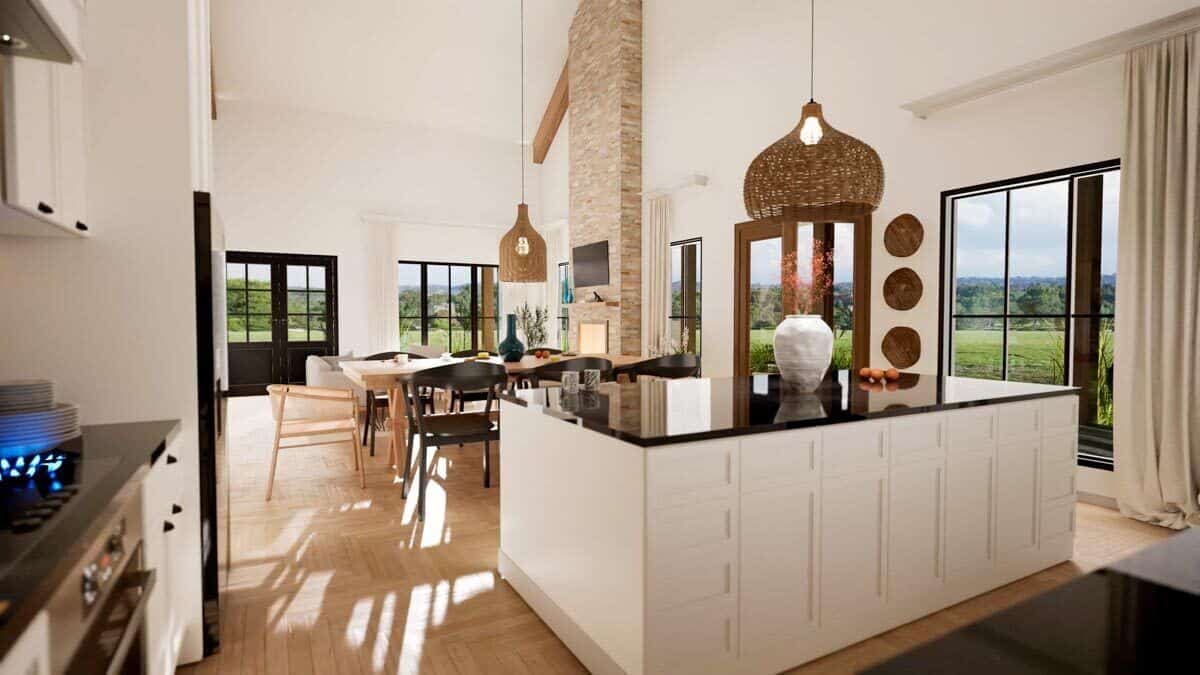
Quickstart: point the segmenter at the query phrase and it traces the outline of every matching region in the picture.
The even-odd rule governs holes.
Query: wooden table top
[[[445,359],[439,358],[411,359],[403,366],[390,361],[346,361],[341,363],[342,369],[353,382],[368,389],[378,390],[387,389],[393,384],[407,380],[416,372],[429,368],[463,362],[468,359],[456,358]],[[497,356],[485,361],[504,366],[510,375],[519,375],[527,373],[540,366],[554,362],[552,359],[541,359],[531,356],[525,356],[518,362],[505,363]],[[645,359],[641,356],[612,354],[582,354],[571,356],[563,356],[558,360],[563,361],[582,356],[594,356],[610,360],[615,368],[632,364]]]

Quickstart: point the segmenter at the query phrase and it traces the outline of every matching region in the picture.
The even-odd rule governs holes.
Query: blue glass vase
[[[517,337],[516,320],[516,315],[511,313],[507,315],[507,337],[498,346],[498,350],[504,361],[509,362],[518,362],[524,356],[525,346]]]

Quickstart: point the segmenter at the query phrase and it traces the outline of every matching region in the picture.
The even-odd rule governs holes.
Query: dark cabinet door
[[[331,256],[242,252],[229,252],[226,257],[227,322],[231,395],[262,395],[269,384],[280,383],[304,384],[305,379],[305,361],[309,355],[329,355],[337,353],[337,299],[336,258]]]

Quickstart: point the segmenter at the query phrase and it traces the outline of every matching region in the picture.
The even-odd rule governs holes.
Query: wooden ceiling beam
[[[543,163],[569,106],[568,66],[565,64],[550,98],[532,143],[532,157],[535,164]]]

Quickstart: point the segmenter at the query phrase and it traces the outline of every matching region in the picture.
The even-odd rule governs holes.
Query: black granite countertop
[[[85,476],[81,490],[39,529],[20,534],[0,530],[0,605],[4,606],[0,618],[0,659],[33,618],[75,561],[66,559],[64,553],[71,550],[93,529],[96,519],[131,480],[139,480],[146,474],[143,470],[161,459],[167,443],[179,432],[180,424],[177,420],[83,426],[82,437],[63,447],[81,455],[76,468]]]
[[[603,383],[598,392],[567,395],[558,387],[519,390],[502,393],[501,398],[586,427],[643,447],[848,422],[906,414],[930,412],[1076,393],[1079,388],[959,377],[940,377],[903,373],[898,381],[873,386],[844,370],[832,373],[815,392],[796,392],[785,386],[778,375],[668,380],[644,378],[632,384]]]
[[[908,652],[864,672],[874,675],[921,673],[927,675],[970,673],[980,675],[1019,673],[1046,674],[1056,673],[1093,674],[1187,672],[1196,631],[1195,619],[1200,613],[1200,530],[1190,530],[1100,571],[1090,574]]]

